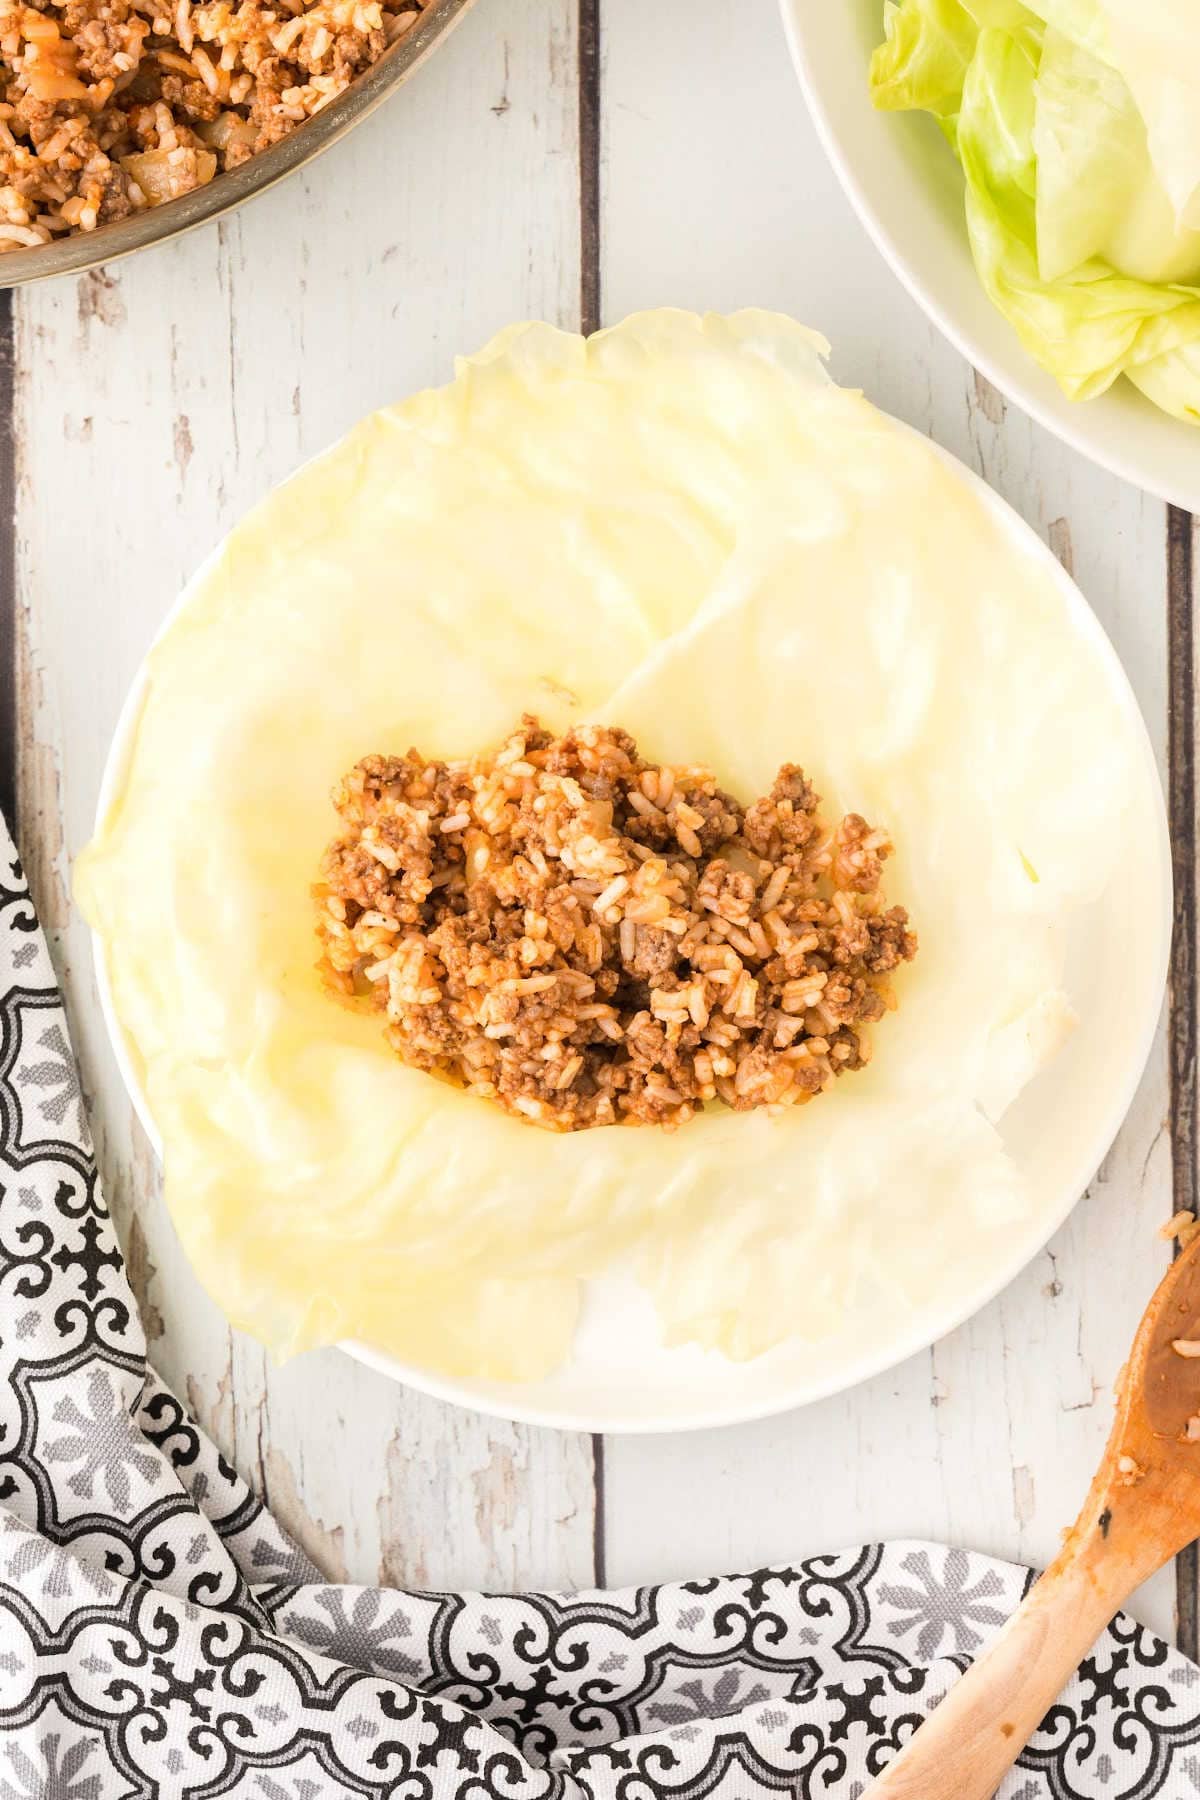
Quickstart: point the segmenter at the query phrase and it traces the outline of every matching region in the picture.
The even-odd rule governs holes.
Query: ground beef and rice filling
[[[627,1121],[678,1126],[712,1100],[739,1110],[804,1102],[869,1059],[867,1031],[894,1004],[888,978],[918,947],[904,908],[885,904],[879,881],[890,842],[855,813],[829,825],[801,768],[785,764],[768,795],[745,807],[720,789],[705,767],[649,765],[622,730],[583,725],[556,739],[528,717],[497,753],[449,763],[421,756],[367,756],[333,793],[346,830],[328,848],[316,891],[324,975],[345,998],[383,1012],[387,1040],[405,1062],[454,1082],[537,1125],[561,1131]]]
[[[0,251],[33,246],[76,231],[86,231],[186,193],[277,141],[327,104],[417,22],[427,0],[47,0],[0,0]]]

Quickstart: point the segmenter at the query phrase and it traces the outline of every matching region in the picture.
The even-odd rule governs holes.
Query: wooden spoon
[[[1200,1441],[1188,1441],[1188,1421],[1200,1413],[1200,1237],[1175,1260],[1149,1304],[1118,1382],[1116,1418],[1108,1445],[1081,1512],[1060,1553],[995,1639],[865,1795],[863,1800],[992,1800],[1001,1781],[1089,1650],[1135,1588],[1200,1534]],[[1196,1347],[1192,1358],[1173,1347],[1179,1342]]]

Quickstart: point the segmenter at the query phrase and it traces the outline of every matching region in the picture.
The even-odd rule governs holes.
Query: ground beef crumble
[[[428,0],[68,0],[0,0],[0,252],[39,244],[117,220],[190,191],[276,142],[335,98],[355,77],[416,24]]]
[[[316,895],[323,976],[346,1003],[380,1010],[389,1043],[406,1063],[447,1079],[541,1127],[563,1130],[623,1122],[678,1126],[711,1101],[742,1110],[802,1103],[869,1059],[869,1028],[894,1004],[889,978],[918,948],[903,907],[887,906],[878,884],[891,843],[855,813],[830,826],[802,769],[785,764],[768,794],[745,809],[703,767],[649,765],[623,730],[583,725],[556,739],[529,716],[498,752],[456,763],[408,755],[365,757],[333,794],[345,828],[326,851]]]

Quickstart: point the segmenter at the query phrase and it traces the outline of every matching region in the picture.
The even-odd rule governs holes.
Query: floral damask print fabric
[[[612,1592],[522,1596],[402,1592],[332,1585],[291,1542],[146,1363],[146,1340],[98,1182],[64,1012],[16,855],[0,825],[0,1800],[360,1800],[760,1800],[858,1800],[1019,1600],[1028,1574],[978,1555],[922,1544],[873,1545],[735,1576]],[[1083,1665],[1002,1791],[1003,1800],[1173,1800],[1200,1793],[1200,1671],[1129,1620],[1118,1619]]]

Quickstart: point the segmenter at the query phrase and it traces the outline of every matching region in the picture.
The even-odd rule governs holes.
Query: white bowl
[[[987,297],[972,261],[965,227],[962,173],[934,120],[925,114],[878,112],[871,103],[867,79],[871,51],[883,36],[883,0],[780,0],[787,37],[814,124],[842,186],[874,242],[906,288],[944,335],[999,389],[1047,429],[1107,470],[1183,509],[1200,513],[1200,432],[1156,408],[1125,380],[1092,401],[1072,402],[1024,350],[1012,328]]]
[[[1130,841],[1102,897],[1075,916],[1065,981],[1080,1023],[1065,1047],[1004,1116],[1001,1132],[1031,1191],[1030,1210],[981,1256],[966,1241],[938,1246],[941,1282],[929,1300],[902,1314],[872,1305],[851,1313],[842,1331],[815,1342],[796,1337],[753,1361],[736,1363],[713,1351],[662,1345],[650,1301],[619,1274],[589,1283],[582,1322],[568,1360],[547,1378],[524,1384],[452,1378],[351,1341],[342,1347],[364,1363],[424,1392],[500,1417],[582,1431],[660,1432],[707,1428],[766,1416],[833,1395],[892,1367],[964,1322],[1021,1272],[1067,1218],[1114,1139],[1133,1098],[1156,1032],[1166,977],[1171,929],[1172,885],[1170,848],[1161,785],[1145,725],[1119,659],[1076,585],[1030,527],[969,470],[941,451],[1025,554],[1038,558],[1056,582],[1082,655],[1091,662],[1098,691],[1116,700],[1128,739],[1135,786]],[[131,1045],[114,1009],[103,941],[92,938],[102,1010],[118,1065],[136,1112],[159,1156],[161,1145]],[[110,748],[98,801],[98,829],[122,786],[148,684],[145,664],[133,681]],[[180,597],[161,628],[171,627],[206,575],[207,563]]]

